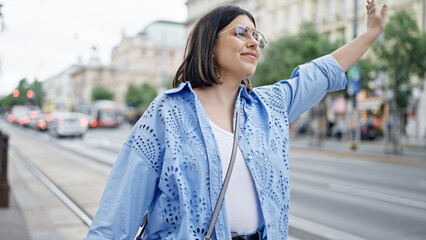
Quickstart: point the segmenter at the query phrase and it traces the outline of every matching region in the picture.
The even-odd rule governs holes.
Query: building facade
[[[362,0],[288,0],[284,1],[276,0],[218,0],[214,1],[204,0],[188,0],[186,4],[188,8],[188,27],[191,28],[197,19],[208,11],[217,6],[228,4],[238,5],[252,13],[256,20],[257,29],[263,33],[268,41],[273,41],[283,36],[297,34],[300,30],[302,25],[306,23],[312,23],[320,33],[329,35],[331,40],[342,39],[345,43],[354,38],[354,25],[353,21],[354,17],[355,3],[357,3],[357,35],[366,31],[366,19],[365,9],[366,1]],[[395,0],[376,0],[380,4],[386,3],[388,6],[388,15],[391,16],[395,11],[406,10],[413,13],[417,21],[419,28],[424,29],[425,23],[425,13],[424,0],[407,0],[403,1]]]
[[[186,4],[188,8],[188,32],[193,27],[197,19],[214,7],[227,4],[237,5],[247,10],[252,13],[256,20],[256,26],[259,31],[263,33],[269,42],[276,40],[281,37],[297,34],[305,23],[312,23],[320,34],[327,35],[330,41],[340,40],[346,42],[366,31],[366,19],[365,0],[287,0],[283,1],[279,0],[218,0],[214,1],[204,0],[188,0]],[[386,103],[387,94],[382,94],[378,91],[375,97],[365,93],[357,95],[358,108],[360,115],[361,122],[365,122],[371,121],[378,125],[386,131],[386,124],[388,120],[389,109]],[[425,0],[376,0],[379,5],[386,3],[388,6],[388,17],[398,11],[405,10],[413,14],[420,30],[425,32],[426,26],[425,10],[426,12]],[[418,102],[413,108],[410,120],[415,123],[410,123],[412,133],[414,133],[416,138],[422,138],[426,137],[426,122],[424,117],[426,114],[426,87],[423,87],[423,90],[419,91]],[[426,80],[424,79],[413,79],[421,85],[425,86]],[[347,102],[343,111],[350,111],[351,103]],[[381,112],[381,119],[377,122],[377,113]],[[376,83],[380,84],[383,79],[377,79]],[[342,116],[340,112],[335,112],[336,115]],[[355,15],[356,16],[356,28],[354,22]],[[348,121],[341,117],[338,119]],[[371,54],[370,50],[367,55]]]
[[[124,99],[124,95],[128,85],[133,84],[139,85],[146,82],[160,89],[161,91],[166,89],[169,81],[175,73],[179,64],[182,60],[186,41],[186,27],[184,23],[173,22],[169,21],[156,21],[148,26],[136,36],[132,37],[123,36],[119,45],[112,50],[111,61],[111,67],[121,73],[128,73],[126,74],[120,74],[116,80],[118,90],[117,94],[119,99]]]
[[[91,95],[93,88],[99,85],[108,89],[114,93],[114,101],[122,105],[125,105],[125,95],[130,84],[137,85],[144,83],[148,83],[156,87],[161,91],[166,89],[170,81],[183,57],[186,38],[186,25],[182,23],[167,21],[157,21],[146,26],[144,30],[132,37],[128,37],[123,34],[122,39],[118,45],[111,51],[111,65],[103,65],[97,56],[95,48],[91,58],[87,64],[75,64],[56,76],[48,79],[43,83],[47,95],[45,99],[52,104],[59,99],[66,99],[66,109],[77,109],[81,105],[86,104],[91,102]],[[56,110],[52,106],[52,110]]]
[[[72,65],[60,73],[47,79],[43,81],[42,85],[43,91],[45,95],[43,105],[44,110],[50,112],[58,109],[65,110],[70,110],[72,105],[72,100],[74,97],[74,92],[72,87],[70,87],[72,84],[72,79],[71,75],[80,67],[77,65]]]

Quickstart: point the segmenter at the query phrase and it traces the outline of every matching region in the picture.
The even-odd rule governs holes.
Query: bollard
[[[8,147],[8,135],[4,134],[0,131],[0,207],[6,207],[6,209],[9,205],[9,186],[7,177]]]

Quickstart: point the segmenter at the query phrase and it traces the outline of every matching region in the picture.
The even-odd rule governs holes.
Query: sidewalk
[[[360,157],[367,157],[376,160],[388,160],[402,162],[415,162],[426,166],[426,148],[424,143],[413,145],[401,145],[401,153],[397,155],[392,154],[392,146],[386,142],[380,141],[362,141],[357,144],[357,148],[354,150],[351,149],[348,141],[342,140],[329,139],[313,140],[309,137],[302,137],[290,136],[290,148],[297,150],[326,151],[326,152],[338,154],[354,154]]]
[[[9,197],[10,199],[8,208],[0,208],[0,239],[11,240],[51,240],[83,239],[88,229],[86,225],[60,200],[32,173],[12,148],[14,139],[9,141],[8,158],[8,181],[10,188]],[[51,160],[52,156],[56,158],[54,154],[48,157],[41,154],[44,150],[30,144],[26,143],[26,154],[33,157],[39,161],[46,163]]]
[[[29,240],[30,238],[25,219],[20,209],[17,205],[13,195],[10,192],[9,201],[9,208],[0,208],[0,239],[26,240]]]

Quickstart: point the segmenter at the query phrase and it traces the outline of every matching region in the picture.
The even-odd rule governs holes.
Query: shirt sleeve
[[[152,201],[155,194],[157,183],[157,176],[144,162],[138,154],[129,145],[125,144],[112,170],[105,189],[97,212],[94,218],[86,239],[133,239],[136,235],[145,213]]]
[[[157,118],[159,97],[150,106],[138,122],[134,127],[122,149],[112,169],[96,214],[93,220],[87,236],[85,240],[106,239],[129,239],[133,240],[143,219],[145,212],[149,209],[155,198],[158,191],[158,184],[162,159],[161,151],[162,148],[161,141],[164,129],[162,122]]]
[[[332,55],[326,55],[310,62],[299,66],[294,70],[289,80],[282,80],[273,85],[259,88],[273,93],[275,94],[265,94],[275,102],[282,102],[278,105],[282,106],[288,115],[289,123],[294,120],[304,112],[319,102],[324,97],[327,92],[340,90],[345,88],[347,80],[344,72],[336,60]]]

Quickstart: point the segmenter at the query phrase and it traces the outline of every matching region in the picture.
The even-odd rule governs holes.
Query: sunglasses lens
[[[245,38],[245,37],[247,30],[245,27],[241,26],[237,26],[236,28],[236,32],[239,37],[241,38]]]
[[[257,41],[259,41],[259,34],[257,32],[253,32],[252,34],[253,38]]]

